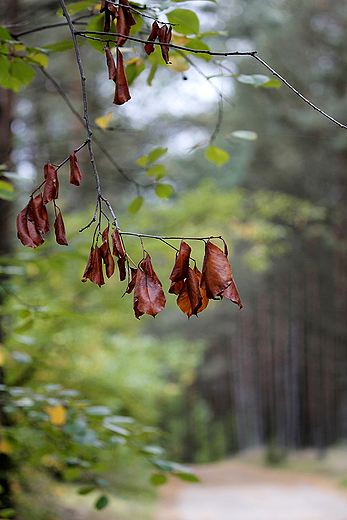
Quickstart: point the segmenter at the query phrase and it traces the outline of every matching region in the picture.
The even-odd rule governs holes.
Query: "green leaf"
[[[160,446],[146,445],[148,446],[144,446],[141,451],[144,453],[149,453],[155,455],[161,455],[163,454],[165,450],[161,447]]]
[[[109,430],[122,436],[129,436],[130,434],[130,432],[124,428],[120,426],[106,422],[104,422],[103,425],[105,428]]]
[[[76,492],[81,495],[86,495],[95,490],[96,488],[96,486],[92,485],[88,486],[86,486],[82,488],[81,488]]]
[[[28,354],[24,352],[15,351],[11,353],[11,356],[17,361],[24,364],[30,364],[32,361],[32,357]]]
[[[271,79],[266,83],[259,86],[266,88],[279,88],[281,87],[281,83],[280,81],[273,78],[269,78]]]
[[[22,60],[16,60],[12,62],[11,69],[11,75],[18,80],[24,85],[27,86],[34,77],[35,76],[35,72],[31,66],[26,63]]]
[[[205,154],[206,159],[218,165],[218,166],[222,166],[224,164],[228,161],[230,157],[228,153],[223,149],[217,147],[213,145],[210,146],[210,147],[206,149]]]
[[[151,475],[150,480],[151,484],[155,486],[160,486],[166,483],[167,481],[168,480],[166,475],[157,473],[155,473]]]
[[[209,51],[210,49],[208,45],[204,42],[203,42],[198,38],[191,38],[193,39],[189,39],[189,40],[185,46],[192,49],[197,50],[205,50]],[[197,54],[193,53],[198,57],[203,59],[206,61],[210,61],[211,57],[211,55],[207,54]]]
[[[92,18],[92,19],[88,24],[86,28],[87,31],[94,31],[103,32],[104,28],[104,15],[100,14]],[[95,35],[95,37],[100,38],[104,40],[104,42],[96,41],[88,39],[88,44],[96,50],[102,52],[105,45],[109,37],[101,35]],[[112,20],[110,32],[116,33],[116,26]]]
[[[130,64],[126,66],[126,74],[129,87],[133,82],[141,73],[145,68],[145,63],[142,59],[138,61]]]
[[[258,138],[258,134],[256,132],[244,130],[239,130],[232,132],[230,135],[236,138],[246,140],[252,141],[257,139]]]
[[[136,163],[137,164],[144,167],[145,166],[146,166],[148,158],[147,156],[143,156],[137,160]]]
[[[8,40],[12,40],[12,38],[9,32],[4,28],[0,26],[0,41]]]
[[[103,495],[99,497],[95,504],[95,508],[98,510],[100,510],[104,508],[108,505],[109,501],[107,497],[108,496]]]
[[[199,34],[199,20],[196,14],[192,11],[184,9],[175,9],[167,14],[167,18],[171,24],[176,24],[174,28],[176,32],[184,35],[195,34]]]
[[[152,84],[152,82],[153,80],[158,67],[158,65],[157,63],[153,63],[151,67],[150,72],[147,79],[147,83],[150,87]]]
[[[132,25],[130,29],[129,35],[132,36],[133,36],[140,32],[143,26],[143,24],[144,22],[142,17],[138,14],[134,12],[132,14],[135,20],[136,24]]]
[[[40,53],[31,53],[33,54],[29,54],[23,59],[26,61],[33,64],[41,66],[45,68],[47,68],[46,67],[48,63],[48,56],[44,54]]]
[[[71,481],[79,479],[81,476],[81,470],[77,467],[69,467],[71,468],[67,468],[63,473],[63,476],[64,480],[69,481]]]
[[[81,1],[73,3],[69,5],[67,5],[67,9],[70,15],[74,14],[97,4],[97,0],[81,0]],[[62,9],[59,9],[57,13],[60,16],[64,15],[63,14]]]
[[[2,180],[0,180],[0,199],[9,200],[14,200],[15,196],[14,190],[12,185],[6,181]]]
[[[143,197],[137,197],[130,203],[127,209],[127,211],[131,214],[135,214],[140,210],[142,206],[144,201]]]
[[[281,86],[281,82],[266,75],[261,74],[247,75],[242,74],[237,77],[238,81],[245,84],[250,84],[257,88],[259,87],[272,88],[278,88]]]
[[[202,481],[195,475],[190,473],[174,473],[174,477],[175,476],[184,481],[191,482],[195,482],[197,483]]]
[[[172,472],[173,468],[173,464],[171,461],[155,458],[154,457],[151,461],[153,465],[157,467],[159,470],[167,472]]]
[[[164,148],[158,147],[151,151],[148,155],[148,162],[149,164],[156,161],[156,160],[162,156],[167,153],[168,148]]]
[[[155,189],[155,192],[158,197],[161,198],[169,199],[173,192],[174,191],[172,186],[168,184],[166,184],[158,183]]]
[[[5,509],[1,509],[0,514],[2,519],[3,518],[12,518],[16,513],[17,512],[13,509],[11,508],[7,508]]]
[[[55,43],[44,46],[43,48],[52,53],[63,52],[67,50],[72,49],[74,46],[73,41],[70,39],[66,39],[68,40],[63,40]],[[84,41],[83,43],[81,40],[77,40],[79,45],[83,45]]]
[[[147,175],[152,176],[156,176],[157,181],[158,180],[165,176],[165,165],[159,164],[152,166],[146,170]]]
[[[98,416],[112,415],[112,411],[109,407],[105,406],[91,406],[86,409],[86,413],[89,415]]]

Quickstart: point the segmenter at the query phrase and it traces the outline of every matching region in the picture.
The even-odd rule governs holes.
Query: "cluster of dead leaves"
[[[206,244],[202,272],[198,271],[196,264],[193,269],[189,266],[191,249],[189,245],[182,240],[170,278],[171,282],[169,293],[177,294],[177,303],[181,310],[190,318],[193,314],[196,315],[206,308],[210,299],[220,299],[226,297],[242,308],[242,304],[233,278],[231,268],[227,256],[227,248],[223,251],[209,240]],[[144,251],[144,256],[136,268],[130,267],[122,239],[116,228],[112,233],[113,255],[117,258],[120,280],[125,280],[128,276],[128,285],[124,294],[134,293],[133,298],[133,306],[136,318],[148,314],[154,317],[165,307],[166,299],[161,283],[153,268],[150,255]],[[108,278],[114,274],[115,265],[109,243],[109,225],[102,233],[102,243],[100,247],[96,244],[92,246],[87,265],[82,278],[83,283],[89,280],[100,286],[104,284],[103,263]]]
[[[132,26],[137,23],[133,16],[129,4],[128,0],[119,0],[119,7],[107,0],[102,0],[100,12],[104,14],[104,32],[110,32],[111,22],[117,18],[116,27],[116,32],[118,35],[116,38],[116,62],[108,41],[104,48],[109,75],[109,79],[115,82],[115,94],[113,103],[117,105],[121,105],[131,99],[122,53],[119,48],[123,46],[127,40]],[[145,51],[149,56],[154,50],[154,42],[157,37],[161,44],[169,44],[171,40],[171,27],[164,24],[160,28],[156,20],[154,21],[148,42],[145,46]],[[169,63],[169,45],[161,45],[162,56],[166,63]]]
[[[227,248],[224,242],[224,252],[209,240],[206,242],[203,263],[202,272],[199,271],[195,264],[194,269],[189,267],[191,249],[189,245],[182,240],[175,264],[170,276],[171,284],[168,292],[178,295],[177,304],[184,313],[189,317],[198,314],[206,308],[210,299],[222,299],[224,296],[242,308],[242,304],[233,278],[230,264],[227,257]]]
[[[59,191],[59,183],[57,171],[49,161],[44,167],[44,182],[33,192],[28,203],[22,211],[17,215],[17,235],[23,245],[35,248],[43,244],[45,239],[44,235],[50,231],[49,218],[46,206],[49,202],[53,201],[55,213],[54,229],[57,243],[61,245],[68,245],[63,219],[60,211],[57,207],[55,201],[58,197]],[[79,186],[82,178],[77,162],[76,156],[73,152],[70,156],[70,183]],[[39,192],[34,198],[34,193],[39,190]],[[40,188],[44,185],[43,194]]]

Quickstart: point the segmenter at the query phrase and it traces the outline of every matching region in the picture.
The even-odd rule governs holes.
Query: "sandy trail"
[[[347,520],[347,491],[334,485],[329,480],[319,476],[311,476],[275,469],[251,466],[235,461],[226,461],[196,468],[196,473],[202,480],[202,484],[192,484],[172,480],[162,488],[162,498],[154,520]]]

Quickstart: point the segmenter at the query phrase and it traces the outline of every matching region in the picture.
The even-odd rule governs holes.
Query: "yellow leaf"
[[[48,407],[44,408],[44,411],[48,414],[50,418],[50,422],[55,425],[61,425],[65,424],[66,420],[66,409],[60,404],[57,405],[52,407]]]
[[[190,66],[186,59],[182,56],[176,55],[172,55],[170,58],[170,62],[172,62],[167,65],[176,72],[183,72],[189,69]]]
[[[2,439],[0,441],[0,453],[8,454],[11,450],[11,446],[10,445],[6,440]]]
[[[172,39],[172,43],[182,46],[186,46],[189,41],[189,38],[185,37],[187,36],[178,35],[174,33],[173,32]]]
[[[133,63],[136,63],[141,60],[140,59],[139,57],[134,57],[130,59],[125,61],[124,63],[125,65],[129,65]]]
[[[5,356],[5,351],[4,347],[0,344],[0,367],[4,365],[5,364],[6,354]]]
[[[110,122],[113,116],[113,112],[111,111],[105,115],[95,119],[95,123],[102,129],[105,130]]]

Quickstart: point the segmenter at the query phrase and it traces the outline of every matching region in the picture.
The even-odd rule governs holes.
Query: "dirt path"
[[[202,480],[202,484],[195,484],[185,483],[173,480],[162,488],[162,499],[154,520],[347,520],[347,491],[332,484],[329,480],[319,476],[309,476],[282,470],[250,466],[233,460],[196,467],[196,473]]]

